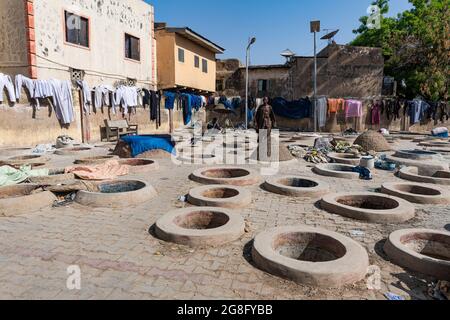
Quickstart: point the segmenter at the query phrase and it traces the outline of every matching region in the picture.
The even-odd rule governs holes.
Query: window
[[[258,80],[258,92],[267,92],[269,87],[269,80]]]
[[[224,83],[223,79],[217,79],[216,82],[216,91],[223,91],[224,89]]]
[[[185,53],[183,49],[179,48],[178,51],[178,61],[184,63],[185,59],[185,54],[183,53]]]
[[[66,42],[84,47],[89,48],[89,19],[74,14],[67,11],[65,11],[65,34]]]
[[[208,64],[206,59],[202,59],[202,72],[207,73],[208,73]]]
[[[200,68],[200,60],[199,56],[194,56],[194,64],[195,68]]]
[[[125,57],[133,60],[140,61],[140,39],[136,37],[132,36],[128,34],[125,34]]]

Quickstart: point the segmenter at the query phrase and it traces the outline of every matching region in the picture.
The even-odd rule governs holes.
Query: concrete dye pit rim
[[[23,154],[30,153],[31,153],[32,149],[33,148],[23,147],[12,147],[10,148],[4,148],[0,149],[0,157],[10,157]]]
[[[419,146],[426,147],[450,147],[450,142],[446,141],[424,141],[419,143]]]
[[[418,168],[414,167],[404,167],[399,172],[399,177],[402,179],[411,181],[415,182],[419,182],[431,184],[446,185],[450,185],[450,171],[442,171],[433,176],[418,175]],[[443,176],[448,175],[448,178]]]
[[[334,161],[335,163],[342,164],[357,166],[359,165],[362,158],[362,157],[347,153],[330,153],[326,155],[328,156],[327,157]]]
[[[157,237],[165,241],[193,247],[212,246],[217,246],[237,240],[245,233],[245,223],[242,217],[236,212],[222,208],[210,207],[192,207],[171,211],[159,219],[155,225],[155,232]]]
[[[100,164],[110,160],[113,160],[118,159],[118,156],[112,155],[108,155],[104,156],[100,156],[88,157],[74,160],[74,164],[83,165],[91,165]]]
[[[34,212],[50,206],[57,200],[53,193],[46,191],[35,193],[32,192],[40,188],[40,186],[36,184],[22,184],[10,186],[0,187],[0,216],[15,216]]]
[[[320,204],[321,208],[331,213],[358,220],[366,221],[372,223],[395,223],[408,221],[415,216],[415,207],[407,201],[400,198],[381,194],[366,192],[361,192],[357,193],[342,193],[330,194],[323,197]]]
[[[74,174],[70,173],[68,174],[51,174],[47,176],[43,176],[31,177],[27,179],[31,182],[31,183],[43,185],[56,185],[64,183],[68,183],[73,182],[77,180]]]
[[[213,185],[217,184],[220,185],[224,185],[247,186],[257,184],[260,180],[259,176],[251,170],[243,168],[235,167],[210,167],[208,168],[203,168],[195,170],[190,176],[191,180],[199,183]]]
[[[134,158],[131,158],[127,159],[120,159],[119,162],[121,165],[125,165],[129,166],[129,172],[130,174],[134,174],[145,173],[158,170],[159,168],[159,164],[155,161],[150,159],[140,158],[138,159]]]
[[[146,182],[138,180],[114,180],[112,181],[105,181],[97,184],[99,192],[80,191],[76,194],[75,201],[76,202],[84,206],[120,208],[131,207],[148,201],[154,198],[157,194],[154,188]]]
[[[291,226],[276,228],[261,233],[256,236],[253,244],[252,253],[253,260],[259,268],[269,273],[301,284],[322,287],[338,287],[364,279],[369,264],[369,260],[366,250],[355,241],[340,234],[323,229],[306,226]]]
[[[354,166],[350,165],[342,164],[318,164],[313,168],[313,172],[319,175],[338,178],[349,179],[359,179],[359,173],[353,171]]]
[[[93,148],[89,147],[72,147],[68,148],[65,148],[57,149],[54,153],[57,155],[67,156],[80,154],[81,153],[87,153],[93,150]]]
[[[399,150],[394,153],[394,157],[416,160],[431,160],[439,156],[439,154],[435,152],[428,151],[422,150]]]
[[[191,154],[185,154],[182,156],[178,157],[179,162],[180,161],[184,163],[182,164],[211,164],[218,163],[216,162],[221,160],[216,157],[216,155],[212,154],[193,153]]]
[[[40,155],[18,155],[20,156],[16,156],[8,158],[6,161],[15,162],[36,162],[41,161],[45,162],[47,161],[46,157],[44,157]]]
[[[285,175],[287,176],[274,177],[266,180],[264,187],[267,191],[285,196],[298,197],[313,198],[320,197],[329,192],[330,189],[328,184],[311,178],[298,176],[289,176]]]
[[[250,191],[246,190],[246,189],[234,186],[214,185],[208,185],[206,186],[201,186],[190,190],[188,197],[188,201],[190,204],[202,207],[218,207],[234,209],[246,207],[251,204],[252,199]]]
[[[425,229],[407,229],[393,232],[389,237],[384,246],[384,250],[392,262],[405,268],[427,275],[434,277],[439,280],[450,280],[450,232]]]
[[[450,204],[450,191],[445,190],[441,188],[436,187],[433,185],[427,185],[411,183],[403,183],[394,182],[390,183],[386,183],[381,186],[381,191],[386,194],[404,199],[412,203],[425,204]]]

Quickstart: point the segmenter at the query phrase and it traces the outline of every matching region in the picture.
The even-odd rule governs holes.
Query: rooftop
[[[194,31],[188,27],[167,27],[166,23],[155,23],[155,29],[160,30],[164,29],[165,31],[178,34],[190,40],[211,51],[217,54],[221,54],[224,53],[225,49],[213,42],[198,33]]]

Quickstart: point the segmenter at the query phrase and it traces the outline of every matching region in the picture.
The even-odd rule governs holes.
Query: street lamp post
[[[250,49],[251,45],[255,43],[256,42],[256,38],[254,37],[252,37],[249,41],[246,51],[246,81],[245,108],[245,127],[247,131],[248,129],[248,107],[249,109],[248,101],[249,81],[249,67]]]
[[[313,98],[314,104],[314,132],[318,132],[317,128],[318,124],[317,123],[318,118],[317,115],[317,47],[316,36],[317,32],[320,32],[320,21],[311,21],[311,32],[314,33],[314,73],[313,77],[314,87],[314,94]]]

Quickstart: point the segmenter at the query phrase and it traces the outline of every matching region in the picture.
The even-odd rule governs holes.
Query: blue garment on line
[[[309,99],[304,99],[289,101],[283,98],[279,97],[272,100],[271,104],[275,115],[287,118],[294,119],[302,119],[311,117],[312,104]]]
[[[176,96],[176,94],[172,92],[166,91],[165,93],[164,91],[165,101],[165,109],[172,110],[174,109],[174,105]]]
[[[182,103],[183,109],[183,115],[184,125],[188,125],[191,122],[192,116],[193,100],[192,95],[188,94],[182,94],[181,97],[183,99]]]
[[[425,119],[425,114],[431,106],[429,104],[422,100],[418,99],[413,99],[415,100],[410,101],[410,106],[409,111],[410,121],[411,125],[412,125],[416,124]]]
[[[231,101],[224,96],[221,96],[219,99],[219,104],[223,104],[224,105],[226,109],[232,110],[233,108]]]
[[[130,146],[133,158],[145,152],[155,150],[164,150],[170,153],[175,154],[175,150],[174,143],[170,136],[160,136],[162,135],[148,136],[141,135],[139,136],[125,136],[120,139]]]

